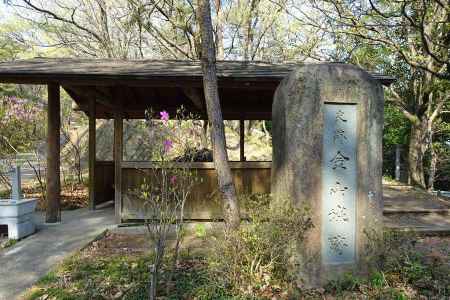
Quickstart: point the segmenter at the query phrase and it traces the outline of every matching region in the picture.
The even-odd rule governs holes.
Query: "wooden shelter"
[[[151,162],[129,162],[123,160],[123,119],[144,119],[146,109],[150,107],[156,111],[163,110],[173,113],[182,105],[188,110],[206,119],[206,112],[202,84],[202,73],[199,61],[151,60],[131,61],[99,59],[37,58],[33,59],[0,63],[0,83],[35,84],[48,85],[48,114],[47,197],[48,205],[47,222],[59,222],[60,184],[59,173],[60,165],[60,86],[76,101],[77,107],[89,116],[89,192],[90,206],[93,210],[98,204],[114,197],[117,221],[140,219],[139,206],[126,196],[126,190],[136,182],[136,169],[152,168]],[[271,162],[246,162],[244,157],[243,120],[271,120],[273,94],[279,83],[297,64],[276,64],[261,62],[218,61],[217,71],[221,104],[224,120],[241,120],[241,161],[231,163],[238,192],[269,192]],[[96,150],[96,119],[114,119],[114,162],[97,162],[95,156]],[[190,167],[199,169],[199,174],[209,179],[203,185],[203,201],[213,202],[209,197],[216,188],[215,173],[213,163],[193,163]],[[188,207],[188,216],[192,219],[208,219],[220,217],[220,212],[217,205],[200,203]],[[394,78],[378,74],[370,74],[375,79],[387,86]]]

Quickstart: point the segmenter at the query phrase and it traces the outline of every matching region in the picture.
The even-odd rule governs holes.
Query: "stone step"
[[[419,213],[415,212],[411,213],[397,213],[390,214],[384,214],[384,221],[385,227],[390,229],[402,231],[414,231],[421,234],[430,235],[443,235],[450,236],[450,217],[448,214],[444,214],[440,212],[435,212]]]
[[[395,230],[393,231],[410,232],[414,232],[420,234],[418,235],[435,236],[450,236],[450,227],[435,227],[431,226],[427,227],[427,226],[422,227],[400,226],[385,226],[386,229]]]
[[[429,213],[441,214],[445,215],[450,214],[450,209],[438,208],[395,208],[385,207],[383,211],[384,216],[385,215],[394,214],[431,214]]]

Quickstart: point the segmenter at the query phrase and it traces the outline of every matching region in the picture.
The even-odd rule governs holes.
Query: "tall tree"
[[[430,148],[430,156],[429,158],[430,162],[428,170],[428,190],[432,191],[435,190],[435,185],[437,182],[437,189],[441,189],[448,190],[450,182],[450,110],[444,112],[439,119],[435,123],[435,129],[432,136],[432,145]]]
[[[201,55],[201,59],[203,74],[203,85],[208,117],[212,127],[214,162],[218,177],[219,188],[222,196],[224,218],[227,229],[235,229],[239,227],[240,223],[239,205],[237,199],[236,191],[228,161],[228,156],[226,148],[224,125],[220,104],[218,89],[216,70],[216,50],[213,38],[213,30],[211,16],[211,9],[209,0],[199,0],[198,7],[198,16],[200,25],[202,50]]]
[[[145,36],[141,26],[133,22],[134,15],[130,13],[130,9],[127,5],[127,0],[75,0],[71,1],[59,0],[46,1],[38,0],[8,0],[7,3],[16,10],[17,15],[33,25],[33,31],[23,37],[39,46],[67,49],[71,55],[106,58],[143,58],[145,54],[151,47],[145,41],[152,41],[151,37]]]
[[[405,116],[411,123],[408,162],[410,176],[413,184],[423,187],[426,186],[424,174],[424,157],[431,144],[430,138],[434,123],[444,107],[449,104],[450,99],[448,93],[440,88],[441,81],[450,81],[450,62],[449,58],[450,38],[450,1],[431,0],[419,1],[415,0],[383,1],[360,1],[312,0],[309,7],[294,6],[296,10],[289,13],[303,24],[316,28],[328,34],[331,40],[341,39],[357,41],[373,48],[380,48],[384,49],[391,67],[404,70],[397,74],[404,80],[399,80],[391,89],[388,94],[388,99],[395,103]]]
[[[387,92],[387,99],[392,101],[400,110],[409,121],[411,126],[408,149],[408,165],[410,178],[413,184],[426,188],[425,175],[425,156],[427,151],[431,150],[433,133],[434,133],[436,120],[438,120],[441,112],[446,105],[450,107],[450,96],[447,91],[445,82],[437,79],[430,73],[420,70],[414,69],[411,78],[399,85],[394,86]]]
[[[16,9],[17,15],[33,25],[32,33],[22,36],[27,40],[32,40],[37,46],[56,47],[68,50],[70,55],[129,59],[146,58],[199,59],[201,50],[200,37],[194,5],[192,0],[157,1],[149,0],[54,0],[50,2],[43,0],[7,0],[6,2]],[[246,0],[232,1],[214,0],[212,21],[218,59],[234,59],[280,61],[291,60],[302,60],[310,56],[316,58],[320,57],[316,51],[322,40],[322,34],[314,27],[299,27],[287,13],[291,7],[286,0]]]

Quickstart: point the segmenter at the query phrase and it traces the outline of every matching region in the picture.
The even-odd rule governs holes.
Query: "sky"
[[[5,4],[3,0],[0,0],[0,23],[2,23],[11,15],[11,11],[10,7],[9,7]]]

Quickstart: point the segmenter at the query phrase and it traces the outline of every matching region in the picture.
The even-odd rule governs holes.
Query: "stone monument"
[[[367,271],[368,244],[370,239],[382,233],[382,168],[383,92],[381,84],[360,68],[351,65],[334,63],[301,65],[281,82],[275,94],[273,106],[273,146],[272,191],[275,204],[281,204],[285,201],[292,201],[297,205],[305,205],[311,209],[311,216],[314,227],[306,233],[305,239],[293,253],[292,266],[294,272],[305,286],[316,287],[340,276],[345,272],[363,273]]]

